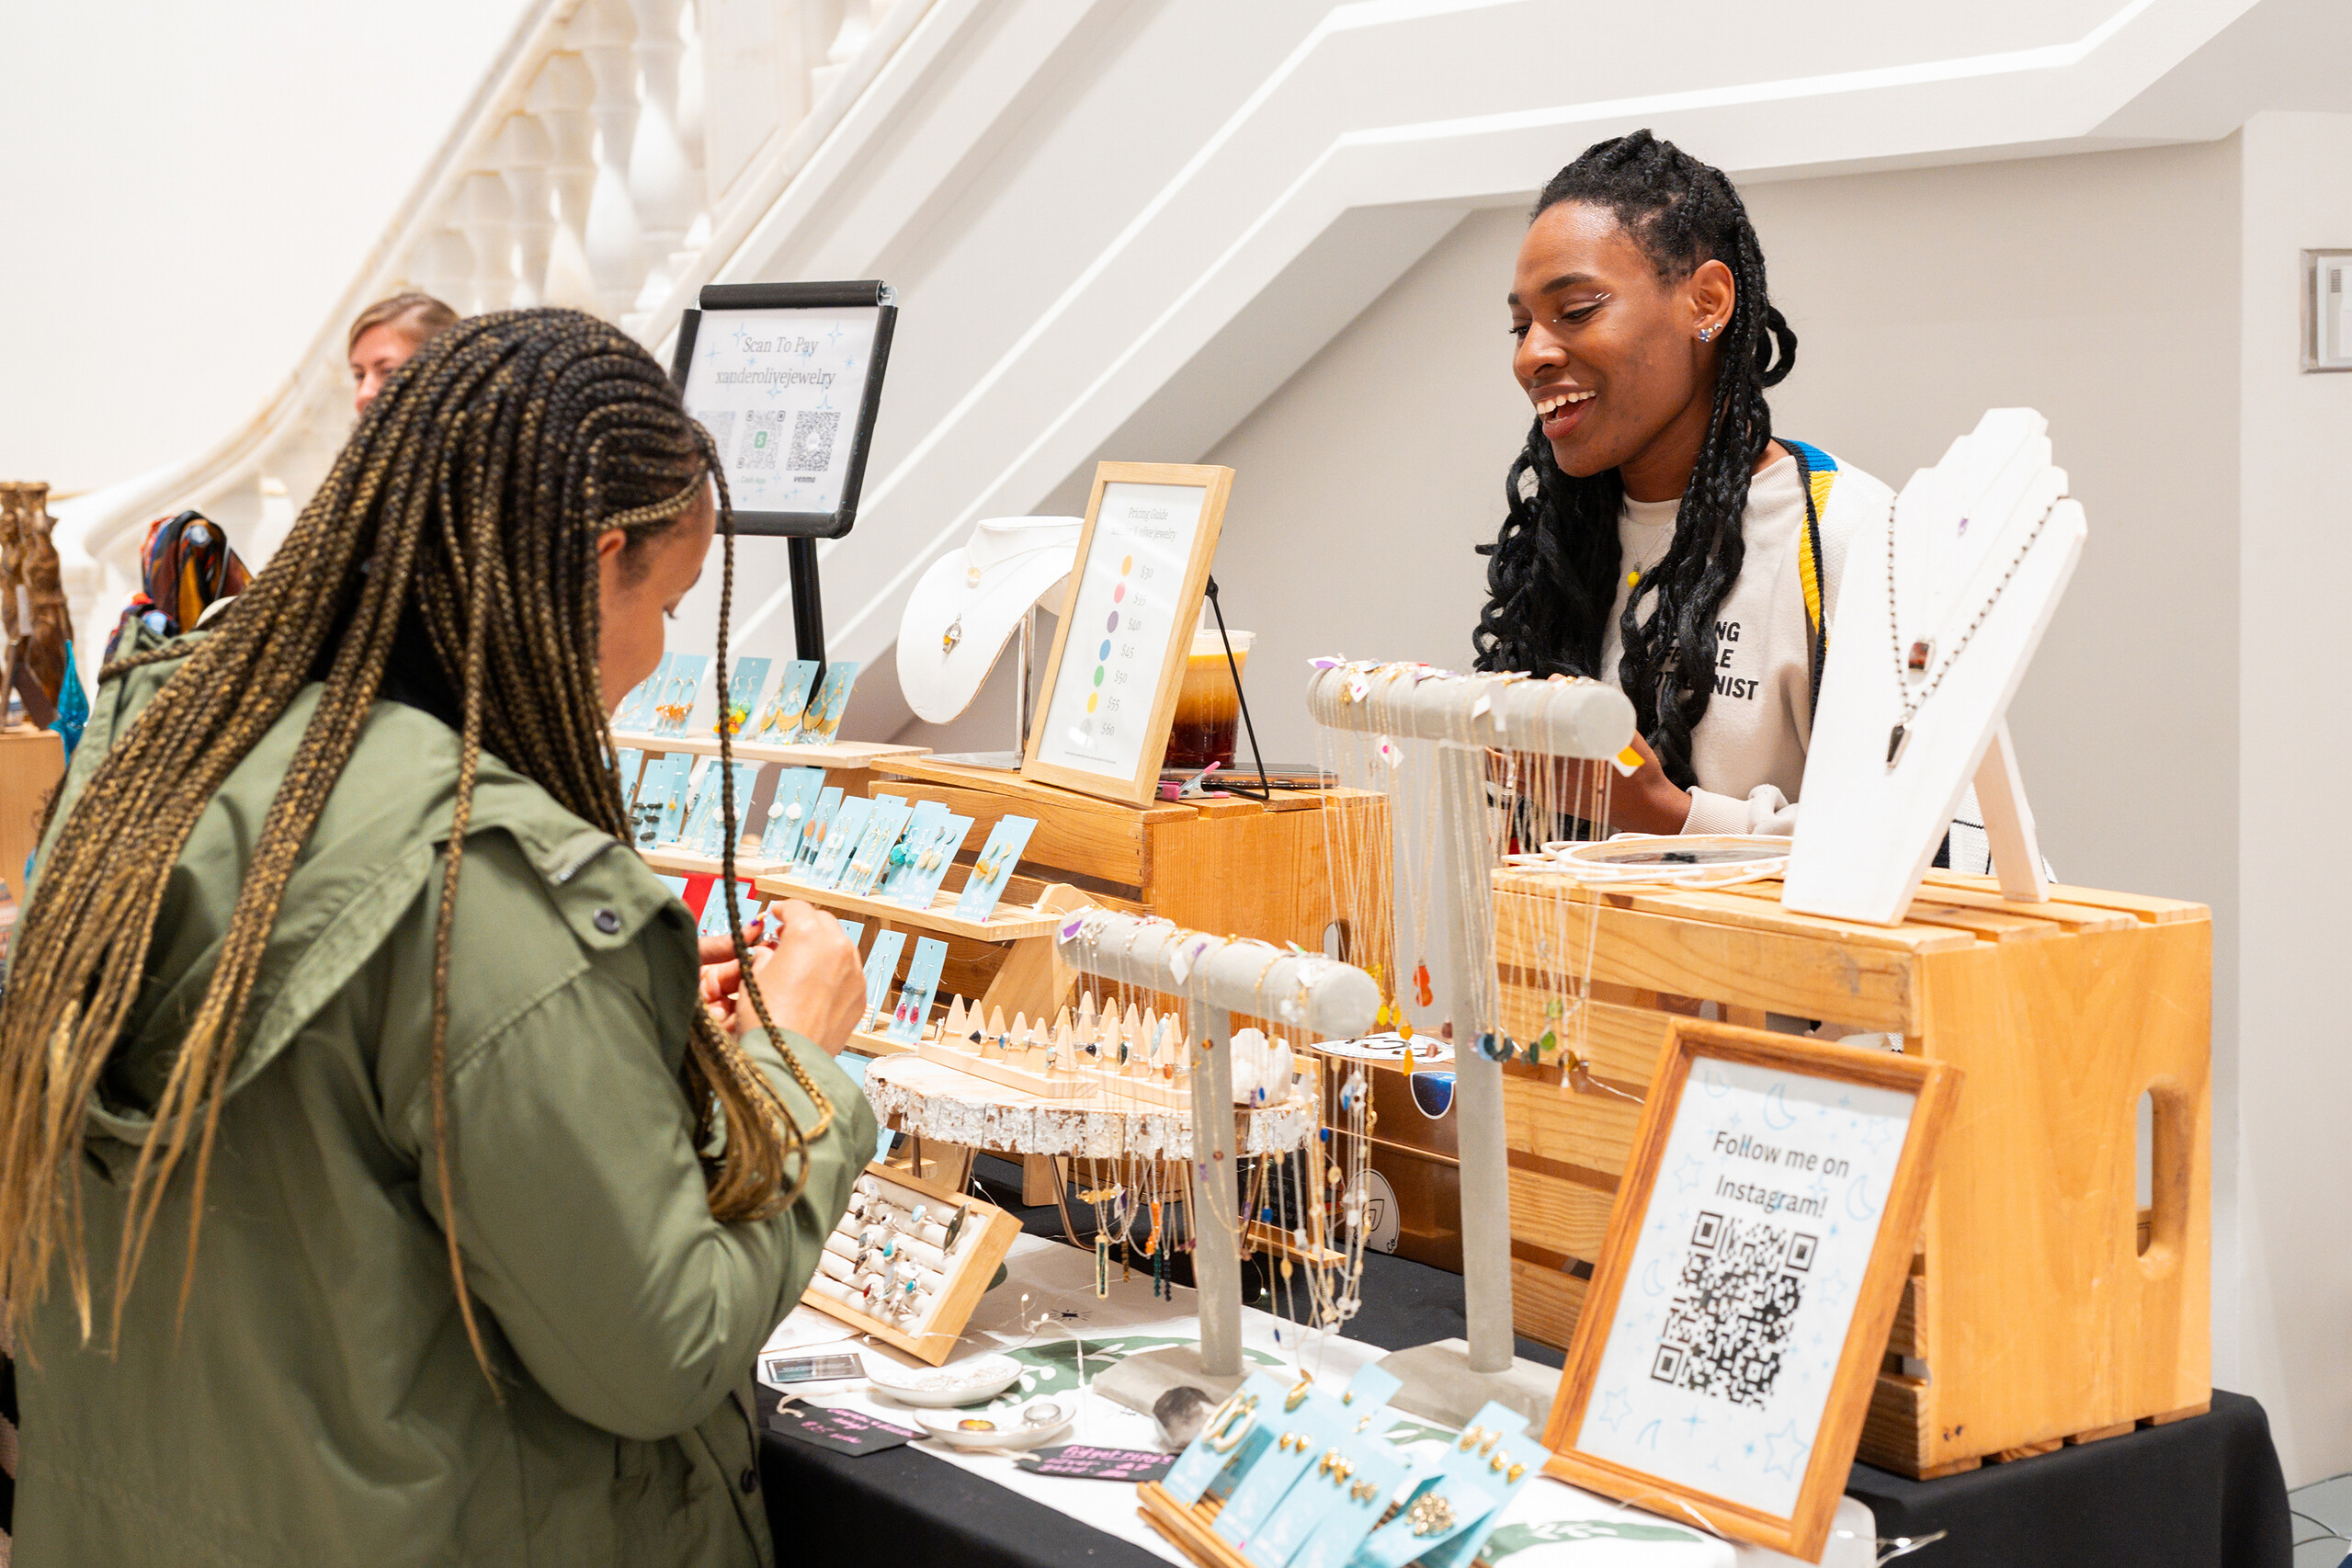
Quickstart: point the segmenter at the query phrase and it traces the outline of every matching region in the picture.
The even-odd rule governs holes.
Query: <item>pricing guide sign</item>
[[[1169,633],[1207,494],[1199,487],[1117,483],[1107,486],[1068,636],[1063,674],[1078,677],[1058,681],[1039,758],[1113,778],[1134,774],[1158,689],[1175,654]]]

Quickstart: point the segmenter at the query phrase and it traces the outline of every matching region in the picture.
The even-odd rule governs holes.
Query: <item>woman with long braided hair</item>
[[[1474,638],[1478,667],[1618,679],[1635,704],[1644,767],[1615,789],[1612,827],[1650,832],[1791,832],[1829,622],[1850,536],[1892,506],[1887,486],[1802,442],[1774,438],[1766,392],[1793,368],[1797,337],[1767,297],[1764,256],[1739,194],[1723,174],[1644,131],[1594,144],[1544,187],[1519,253],[1510,305],[1517,375],[1537,415],[1506,483],[1507,517],[1487,553],[1490,597]]]
[[[693,921],[630,850],[606,716],[660,656],[662,619],[697,578],[725,502],[710,445],[652,358],[614,328],[575,312],[540,310],[472,318],[437,335],[388,381],[276,558],[210,629],[162,645],[141,628],[110,668],[45,842],[0,1016],[0,1264],[23,1367],[24,1453],[16,1548],[27,1562],[750,1564],[773,1561],[756,1478],[750,1367],[763,1339],[797,1300],[877,1134],[864,1098],[833,1062],[864,1003],[854,951],[830,918],[789,905],[773,951],[749,949],[728,872],[737,992],[731,1023],[702,1005]]]

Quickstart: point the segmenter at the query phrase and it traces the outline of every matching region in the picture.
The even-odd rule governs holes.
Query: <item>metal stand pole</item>
[[[817,662],[821,679],[824,673],[825,652],[818,558],[814,540],[794,536],[787,540],[787,545],[797,658]]]
[[[1019,619],[1017,661],[1017,687],[1016,709],[1017,728],[1012,749],[1017,766],[1026,754],[1027,740],[1032,721],[1031,675],[1036,609],[1033,605]]]
[[[1507,1162],[1501,1063],[1489,1060],[1466,1036],[1456,1042],[1454,1071],[1468,1361],[1471,1371],[1488,1374],[1510,1371],[1514,1359]],[[1481,1017],[1480,993],[1493,949],[1493,902],[1479,889],[1465,889],[1452,967],[1449,1016],[1466,1020]],[[1440,820],[1449,827],[1482,822],[1485,808],[1483,748],[1439,742]]]
[[[1238,1224],[1231,1053],[1231,1014],[1222,1008],[1210,1007],[1199,1010],[1202,1036],[1190,1059],[1196,1209],[1187,1218],[1196,1242],[1192,1256],[1199,1307],[1201,1367],[1211,1378],[1237,1382],[1242,1374],[1239,1312],[1241,1296],[1239,1247],[1221,1245],[1222,1233]],[[1215,1215],[1213,1223],[1203,1223],[1203,1215]]]

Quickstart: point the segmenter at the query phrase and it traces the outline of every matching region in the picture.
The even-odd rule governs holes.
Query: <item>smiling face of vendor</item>
[[[1729,268],[1710,258],[1682,278],[1665,277],[1609,208],[1569,199],[1548,208],[1531,223],[1520,249],[1508,304],[1517,347],[1513,370],[1541,418],[1542,431],[1562,471],[1576,478],[1620,469],[1628,494],[1638,500],[1671,500],[1686,486],[1707,431],[1716,379],[1716,335],[1733,312],[1735,287]]]

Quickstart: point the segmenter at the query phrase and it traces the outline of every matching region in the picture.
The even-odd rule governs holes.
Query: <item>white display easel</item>
[[[1325,727],[1437,742],[1441,825],[1447,860],[1461,846],[1487,843],[1485,756],[1488,748],[1586,760],[1613,758],[1630,744],[1636,729],[1632,703],[1619,688],[1607,684],[1405,672],[1391,677],[1342,665],[1321,671],[1309,682],[1308,704],[1314,720]],[[1392,1403],[1403,1410],[1460,1427],[1492,1399],[1541,1423],[1549,1412],[1560,1372],[1515,1355],[1507,1145],[1501,1063],[1484,1057],[1472,1042],[1458,1039],[1453,1062],[1467,1338],[1436,1342],[1394,1352],[1380,1363],[1404,1384]],[[1440,877],[1466,889],[1443,1004],[1449,1017],[1473,1018],[1475,999],[1491,993],[1494,956],[1494,902],[1484,892],[1489,867],[1448,866]]]
[[[1283,1020],[1325,1038],[1355,1038],[1368,1029],[1381,1003],[1378,985],[1359,969],[1320,954],[1284,953],[1268,960],[1269,943],[1206,936],[1162,920],[1094,909],[1065,925],[1059,945],[1063,964],[1083,973],[1183,997],[1194,1039],[1188,1064],[1191,1096],[1194,1267],[1201,1335],[1199,1346],[1175,1346],[1131,1355],[1094,1380],[1095,1392],[1147,1415],[1167,1389],[1188,1384],[1221,1400],[1242,1382],[1240,1248],[1221,1244],[1218,1221],[1239,1228],[1230,1014],[1263,1017],[1278,1006]]]
[[[2051,465],[2046,421],[2031,409],[1995,409],[1905,486],[1885,528],[1855,538],[1844,573],[1800,797],[1801,805],[1781,898],[1785,908],[1889,926],[1901,923],[1972,778],[2003,895],[2017,902],[2046,902],[2048,881],[2005,716],[2079,559],[2087,530],[2081,505],[2066,496],[2066,473]],[[1983,619],[1910,722],[1900,761],[1889,767],[1890,733],[1902,718],[1905,694],[1925,685],[1897,669],[1898,648],[1932,637],[1931,676],[1983,609]],[[1895,550],[1893,591],[1903,617],[1899,637],[1890,632],[1888,549]]]

